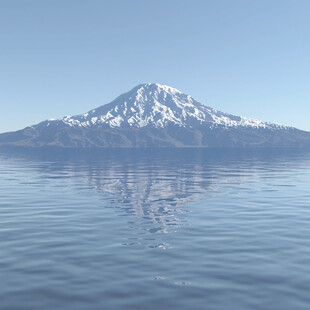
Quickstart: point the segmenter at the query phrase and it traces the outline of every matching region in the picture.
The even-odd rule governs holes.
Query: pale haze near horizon
[[[310,1],[239,1],[184,1],[180,0],[138,1],[98,1],[56,0],[50,1],[28,0],[0,1],[1,48],[0,53],[1,110],[0,123],[0,132],[17,130],[44,120],[82,113],[107,103],[139,84],[152,82],[172,86],[190,95],[202,103],[224,112],[292,126],[310,131],[309,117],[310,113],[310,45],[309,41],[310,25]]]

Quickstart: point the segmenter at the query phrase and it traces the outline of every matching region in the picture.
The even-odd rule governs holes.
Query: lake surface
[[[310,309],[310,151],[236,151],[189,150],[161,150],[51,151],[15,153],[0,152],[0,309],[71,309],[237,309],[287,310]]]

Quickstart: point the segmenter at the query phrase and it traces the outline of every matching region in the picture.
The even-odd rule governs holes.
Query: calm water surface
[[[140,150],[105,151],[45,152],[38,154],[13,154],[9,152],[0,152],[0,309],[216,309],[260,309],[265,310],[310,309],[310,152],[264,151]]]

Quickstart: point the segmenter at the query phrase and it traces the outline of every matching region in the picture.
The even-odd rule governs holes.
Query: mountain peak
[[[148,83],[138,85],[128,92],[121,95],[111,102],[98,108],[92,110],[84,114],[65,118],[58,120],[48,120],[46,126],[61,123],[66,126],[75,127],[91,127],[114,128],[141,128],[145,127],[154,128],[166,128],[172,126],[187,128],[195,128],[206,127],[210,128],[221,127],[225,128],[234,127],[267,128],[271,129],[286,128],[285,126],[262,122],[258,120],[232,115],[215,110],[198,102],[190,96],[170,86],[156,83]]]
[[[252,146],[257,147],[264,146],[268,147],[310,146],[310,133],[302,132],[290,127],[280,125],[234,115],[218,111],[200,103],[190,96],[172,87],[156,83],[141,84],[121,95],[111,102],[91,110],[84,114],[65,117],[57,120],[51,119],[17,132],[0,134],[0,145],[44,146],[49,145],[72,147],[90,147],[94,146],[103,147],[168,147],[172,146],[181,147],[241,147]]]
[[[182,92],[177,89],[170,86],[157,83],[148,83],[144,84],[141,84],[136,87],[138,89],[144,91],[157,91],[161,92],[161,91],[172,94],[181,94]]]

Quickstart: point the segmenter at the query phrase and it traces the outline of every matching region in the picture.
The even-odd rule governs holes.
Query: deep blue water
[[[0,152],[0,309],[211,309],[231,310],[256,309],[269,310],[310,309],[310,152],[300,151],[269,150],[265,151],[189,150],[152,150],[68,151],[64,152],[54,151],[19,153]]]

